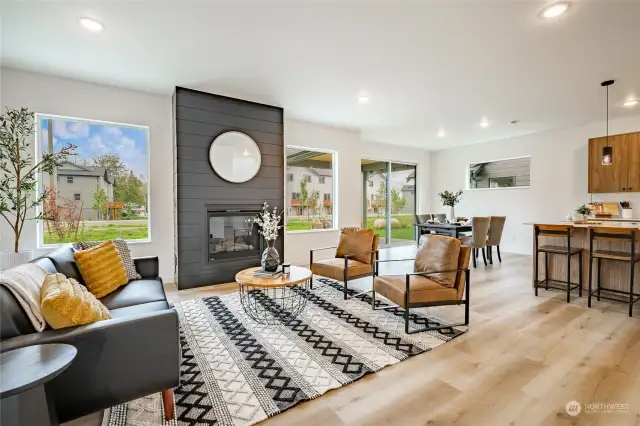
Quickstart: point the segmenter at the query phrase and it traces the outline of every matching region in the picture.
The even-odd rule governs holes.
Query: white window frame
[[[152,242],[152,223],[151,200],[151,171],[150,162],[151,152],[150,147],[151,131],[149,126],[122,123],[58,115],[41,113],[36,113],[35,118],[36,130],[34,133],[35,160],[39,162],[42,158],[41,143],[42,119],[57,119],[71,121],[76,121],[102,125],[133,128],[146,131],[147,157],[147,219],[148,225],[147,238],[134,240],[124,240],[129,244],[148,244]],[[36,249],[52,249],[68,243],[48,244],[44,244],[44,221],[38,219],[36,229]],[[41,173],[37,173],[37,194],[42,194],[42,188]],[[42,208],[40,205],[37,209],[38,214],[42,212]]]
[[[74,182],[74,177],[72,176],[66,176],[66,183],[69,184],[73,184]]]
[[[529,158],[529,177],[531,182],[532,168],[532,159],[531,155],[525,155],[513,157],[486,160],[474,161],[467,164],[465,170],[465,186],[467,191],[492,191],[509,190],[530,189],[531,186],[496,187],[480,188],[470,188],[470,181],[469,177],[470,173],[470,166],[473,164],[502,161],[521,159],[525,158]]]
[[[329,154],[332,154],[332,177],[331,181],[333,198],[332,196],[332,227],[327,229],[295,230],[291,231],[286,228],[286,224],[288,223],[288,209],[286,209],[284,218],[285,232],[293,235],[298,234],[313,233],[334,232],[340,229],[339,225],[338,208],[338,179],[338,152],[333,150],[329,150],[312,147],[308,147],[297,145],[285,145],[285,159],[284,164],[286,173],[287,161],[287,149],[291,148]],[[285,185],[285,196],[287,189],[287,185]]]

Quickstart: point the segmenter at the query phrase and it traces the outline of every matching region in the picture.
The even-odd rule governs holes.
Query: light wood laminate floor
[[[330,392],[319,398],[302,404],[262,423],[269,426],[296,425],[314,426],[357,425],[640,425],[640,319],[626,317],[626,304],[611,302],[596,302],[591,310],[586,307],[586,297],[566,305],[563,293],[542,290],[538,298],[533,295],[530,256],[503,254],[503,263],[485,267],[480,259],[479,266],[471,272],[471,324],[468,332],[454,341],[368,376],[354,383]],[[226,284],[180,292],[172,285],[167,286],[169,298],[175,301],[236,291],[236,285]],[[569,416],[564,408],[572,400],[585,404],[628,404],[623,413],[585,413],[586,406],[578,416]],[[405,246],[382,250],[382,258],[402,258],[414,256],[415,246]],[[429,310],[446,319],[462,318],[463,307],[445,307]],[[99,426],[102,414],[96,413],[68,424],[75,426]],[[381,269],[381,273],[408,271],[413,264],[393,264],[393,269]],[[357,285],[370,288],[371,279],[362,279]],[[640,318],[640,303],[637,310]]]

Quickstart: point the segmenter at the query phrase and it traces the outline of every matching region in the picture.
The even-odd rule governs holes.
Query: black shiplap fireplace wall
[[[264,201],[280,209],[284,209],[284,161],[283,112],[282,108],[176,87],[173,98],[174,141],[174,217],[176,225],[174,247],[176,264],[175,277],[179,289],[183,289],[234,281],[235,274],[246,267],[258,266],[259,262],[255,257],[242,259],[228,259],[212,262],[208,259],[208,244],[207,211],[221,209],[257,209]],[[250,181],[238,184],[230,183],[219,177],[210,166],[208,154],[211,143],[218,135],[228,131],[239,131],[245,133],[255,140],[262,152],[262,165],[257,175]],[[282,257],[284,253],[284,244],[281,236],[276,246]]]

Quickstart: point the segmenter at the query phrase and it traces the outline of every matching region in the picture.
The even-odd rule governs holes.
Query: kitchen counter
[[[572,227],[571,244],[572,249],[576,247],[582,249],[582,265],[578,264],[579,255],[573,256],[571,262],[571,282],[578,283],[580,267],[582,268],[583,284],[584,289],[588,289],[589,252],[589,228],[634,229],[640,231],[640,221],[607,221],[596,219],[581,223],[576,223],[569,221],[548,222],[534,223],[539,225],[559,225]],[[629,291],[630,281],[630,266],[628,262],[621,262],[609,260],[602,260],[600,264],[602,269],[601,282],[601,287],[622,291]],[[567,270],[567,259],[566,255],[538,253],[539,263],[538,280],[544,280],[546,275],[545,269],[548,269],[548,276],[550,280],[566,282]],[[594,245],[594,250],[601,250],[623,252],[630,253],[630,242],[626,242],[606,240],[595,240]],[[567,237],[539,236],[539,245],[549,245],[567,247]],[[592,285],[595,289],[598,270],[598,262],[594,259]],[[636,269],[634,279],[634,288],[637,292],[640,287],[640,275]],[[636,237],[635,252],[640,254],[640,234]],[[532,223],[527,223],[532,229],[534,246],[532,251],[535,257],[535,232]],[[535,277],[535,262],[532,262],[532,267]],[[583,291],[583,297],[588,296]]]

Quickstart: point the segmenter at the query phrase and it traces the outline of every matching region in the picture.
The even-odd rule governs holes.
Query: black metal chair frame
[[[405,305],[404,309],[405,331],[406,334],[413,334],[428,331],[433,331],[460,326],[466,326],[469,324],[470,312],[470,268],[459,268],[455,269],[436,271],[406,273]],[[411,276],[421,276],[430,275],[436,273],[446,273],[449,272],[464,272],[465,276],[465,286],[464,297],[459,300],[449,300],[434,302],[416,302],[412,303],[410,300],[410,280]],[[409,326],[410,320],[410,308],[417,308],[453,305],[460,305],[465,304],[465,318],[463,322],[437,326],[410,330]],[[374,265],[374,284],[375,279],[378,275],[378,267],[379,263],[399,261],[415,261],[415,259],[391,259],[389,260],[375,260]],[[372,290],[372,309],[376,310],[375,285]],[[383,309],[396,306],[401,307],[397,305],[385,306]]]
[[[365,294],[371,291],[371,290],[364,291],[350,296],[348,294],[348,287],[347,287],[349,279],[353,280],[367,277],[374,276],[375,263],[379,257],[379,250],[370,250],[365,252],[359,253],[355,253],[344,256],[344,268],[343,281],[344,285],[343,288],[344,300],[356,297],[360,295]],[[372,265],[372,272],[364,274],[349,276],[348,273],[348,262],[349,258],[357,255],[366,254],[371,254],[375,253],[374,261],[374,265]],[[329,247],[325,247],[316,249],[310,249],[310,262],[309,266],[311,270],[313,267],[313,260],[314,252],[317,251],[332,249],[337,249],[337,246],[333,246]],[[313,280],[312,280],[310,288],[313,289]]]
[[[629,307],[629,318],[633,313],[633,307],[634,303],[640,300],[640,294],[634,293],[633,289],[634,285],[634,273],[635,265],[640,259],[636,259],[635,248],[635,231],[628,234],[616,234],[604,232],[599,232],[592,229],[590,233],[589,242],[590,251],[589,272],[588,306],[590,309],[592,295],[596,295],[598,301],[605,299],[620,302],[622,300],[611,297],[601,295],[602,291],[629,297],[628,301]],[[629,263],[630,267],[630,287],[628,292],[618,290],[603,288],[601,286],[601,260],[608,260]],[[629,259],[616,259],[596,257],[593,256],[593,241],[598,238],[616,239],[630,242],[631,247]],[[596,289],[592,291],[592,268],[594,259],[597,259],[597,274]]]
[[[535,275],[534,280],[535,296],[538,296],[538,289],[544,284],[545,290],[553,289],[566,291],[566,301],[570,304],[571,291],[577,288],[579,297],[582,297],[582,285],[583,281],[582,264],[582,250],[572,253],[571,248],[571,229],[567,227],[567,231],[555,230],[540,230],[538,226],[535,226],[535,256],[534,263]],[[548,283],[561,283],[556,280],[549,280],[548,274],[549,258],[549,254],[559,254],[567,257],[567,280],[564,286],[551,285]],[[557,236],[567,236],[567,253],[550,251],[539,249],[539,235]],[[572,256],[578,254],[579,268],[579,283],[571,283],[571,264]],[[545,253],[545,279],[538,281],[539,257],[540,253]]]

